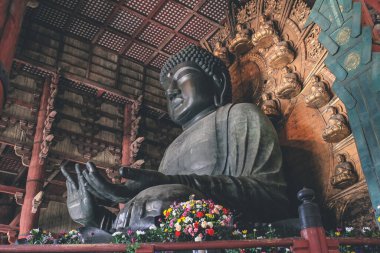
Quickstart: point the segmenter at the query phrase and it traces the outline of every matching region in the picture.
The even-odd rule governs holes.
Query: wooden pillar
[[[131,163],[130,149],[131,141],[131,128],[132,120],[131,122],[132,116],[131,104],[126,103],[124,110],[123,134],[122,150],[122,154],[121,165],[124,166],[129,166]]]
[[[27,2],[29,1],[23,0],[1,0],[0,3],[0,66],[0,111],[1,113],[7,93],[8,81],[8,76],[11,69],[12,63],[16,49],[16,47],[20,32],[23,18],[26,8]]]
[[[22,208],[20,222],[20,233],[19,238],[24,238],[32,228],[35,228],[38,224],[39,208],[36,213],[32,213],[32,201],[36,194],[42,189],[44,181],[44,166],[40,162],[40,158],[41,144],[43,139],[43,135],[44,123],[46,119],[47,115],[47,111],[49,94],[49,89],[50,79],[46,79],[43,88],[41,100],[37,118],[37,124],[35,134],[31,160],[28,171],[26,186],[26,192]]]
[[[0,2],[0,34],[2,34],[2,33],[6,19],[7,19],[8,5],[9,7],[10,1],[8,0],[3,0],[1,1]]]
[[[6,20],[2,21],[4,25],[3,26],[0,43],[0,59],[6,71],[9,73],[12,63],[16,48],[17,43],[21,28],[22,22],[23,17],[26,9],[27,1],[25,0],[16,0],[6,1],[2,0],[1,2],[10,2],[10,6],[4,3],[0,4],[0,8],[7,8],[8,12],[5,12],[7,15]],[[0,13],[3,14],[5,9],[0,9]]]

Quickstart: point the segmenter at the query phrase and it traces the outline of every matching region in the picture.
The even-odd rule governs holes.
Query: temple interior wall
[[[374,219],[369,197],[354,138],[350,132],[349,122],[344,104],[332,92],[331,87],[335,79],[322,62],[326,56],[326,51],[317,39],[320,29],[315,25],[303,27],[310,11],[309,7],[302,1],[251,1],[236,13],[236,21],[242,25],[243,29],[235,30],[235,36],[229,35],[228,27],[220,31],[214,42],[221,42],[222,48],[214,48],[214,54],[219,56],[228,64],[233,85],[233,101],[238,102],[252,102],[258,105],[271,119],[277,130],[283,153],[283,160],[285,175],[287,179],[293,215],[296,215],[296,208],[298,204],[296,197],[296,192],[305,186],[315,190],[317,201],[321,205],[326,224],[353,226],[375,226]],[[354,182],[342,187],[334,187],[331,182],[332,178],[336,175],[340,163],[336,159],[337,155],[343,155],[354,170],[356,175]],[[346,120],[347,132],[344,137],[331,141],[324,139],[323,134],[331,124],[331,106]],[[316,108],[306,103],[315,90],[315,77],[323,86],[328,98],[323,105]],[[263,99],[264,94],[269,94],[269,108],[276,108],[278,115],[273,116],[273,111],[266,113],[268,99]],[[268,48],[260,48],[268,37],[281,42],[273,42]],[[289,96],[282,91],[292,89],[297,94]],[[245,44],[244,38],[249,38],[252,42]],[[245,46],[251,49],[238,52]],[[265,14],[265,22],[258,20]],[[285,47],[281,48],[285,41],[289,52]],[[300,88],[294,88],[297,82]],[[287,74],[282,70],[288,68]]]

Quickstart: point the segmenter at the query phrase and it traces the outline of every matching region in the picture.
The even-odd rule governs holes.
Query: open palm
[[[69,213],[71,217],[74,221],[79,223],[85,226],[94,226],[95,220],[95,206],[91,194],[86,190],[85,185],[85,180],[79,168],[79,164],[76,164],[75,167],[78,179],[78,187],[71,177],[67,172],[65,166],[67,165],[61,165],[61,170],[63,174],[66,178],[67,194],[67,205]]]

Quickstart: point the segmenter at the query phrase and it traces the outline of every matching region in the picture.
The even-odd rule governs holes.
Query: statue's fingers
[[[87,181],[84,185],[84,188],[92,195],[99,199],[107,201],[109,200],[103,196],[99,193],[94,189],[94,187],[93,189]]]
[[[66,182],[69,182],[75,190],[77,189],[76,186],[75,182],[73,180],[66,170],[65,167],[65,165],[61,165],[61,171],[63,175],[64,175],[67,180]]]
[[[85,169],[82,173],[87,182],[89,187],[90,187],[98,193],[98,195],[101,195],[103,199],[112,199],[112,196],[108,194],[107,195],[107,190],[105,189],[104,184],[100,183],[99,182],[94,180],[94,177],[89,174]]]
[[[78,185],[80,190],[84,192],[83,193],[85,192],[85,183],[86,183],[82,174],[80,170],[80,166],[77,162],[75,165],[75,169],[77,174],[78,180]]]
[[[120,175],[124,178],[138,181],[143,178],[147,179],[146,177],[150,175],[150,174],[147,170],[143,170],[126,167],[121,167],[119,170]]]
[[[72,196],[73,191],[73,187],[72,183],[70,183],[67,179],[66,183],[67,191],[67,196]]]
[[[90,173],[96,173],[97,171],[96,166],[91,162],[87,162],[86,165],[87,168]]]

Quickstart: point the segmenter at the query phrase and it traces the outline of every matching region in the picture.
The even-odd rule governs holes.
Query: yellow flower
[[[335,232],[336,237],[337,236],[340,236],[342,234],[339,232]]]
[[[377,219],[380,223],[380,215]]]
[[[247,234],[248,231],[246,230],[242,230],[243,235],[244,234]]]
[[[168,229],[165,229],[164,232],[168,232]]]
[[[214,216],[213,214],[206,213],[208,214],[205,214],[205,216],[211,219],[215,217]]]

